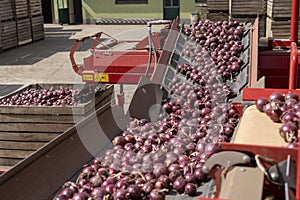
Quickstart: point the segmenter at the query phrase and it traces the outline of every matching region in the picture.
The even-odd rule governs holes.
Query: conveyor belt
[[[162,83],[166,90],[169,91],[168,85],[173,78],[179,74],[176,71],[178,66],[184,64],[188,64],[192,65],[196,62],[190,58],[183,55],[182,52],[184,48],[188,45],[192,45],[195,49],[197,45],[200,45],[194,41],[189,39],[184,33],[179,33],[174,48],[170,57],[169,64],[167,67]],[[243,64],[239,74],[235,76],[233,81],[227,83],[236,94],[237,96],[236,98],[240,97],[242,89],[247,86],[249,86],[249,71],[250,67],[251,47],[251,43],[252,33],[250,30],[251,24],[246,23],[248,24],[244,24],[245,30],[244,35],[242,41],[243,46],[244,44],[244,49],[239,58],[243,60]],[[232,98],[231,101],[235,101]]]

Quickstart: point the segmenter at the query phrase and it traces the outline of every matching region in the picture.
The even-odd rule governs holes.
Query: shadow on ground
[[[59,28],[55,27],[56,28],[47,27],[49,28],[45,28],[45,39],[39,41],[14,48],[6,50],[0,54],[0,65],[31,65],[36,63],[45,58],[47,58],[58,52],[69,52],[76,39],[69,39],[78,32],[82,31],[82,29],[70,29],[64,30],[63,27]],[[92,40],[88,40],[79,45],[77,51],[86,51],[91,48]],[[105,40],[104,38],[99,41]]]

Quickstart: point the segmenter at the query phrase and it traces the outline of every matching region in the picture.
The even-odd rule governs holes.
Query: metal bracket
[[[224,151],[212,155],[206,162],[202,168],[203,173],[208,173],[214,180],[215,181],[216,189],[215,196],[218,196],[220,192],[221,188],[222,181],[221,178],[225,176],[224,175],[223,171],[226,169],[230,168],[235,165],[240,164],[247,165],[245,164],[250,164],[251,160],[251,158],[246,154],[240,152],[234,151]],[[224,171],[227,172],[227,171],[228,170]]]
[[[292,160],[291,159],[290,155],[288,155],[287,160],[281,162],[275,165],[271,166],[268,170],[270,177],[274,182],[281,186],[283,186],[287,185],[289,188],[296,189],[296,176],[297,170],[296,163]]]

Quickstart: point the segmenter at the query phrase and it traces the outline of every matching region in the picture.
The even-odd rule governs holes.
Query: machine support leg
[[[297,44],[298,40],[298,24],[299,8],[299,0],[292,0],[292,14],[291,19],[290,40],[292,42],[296,42]]]
[[[118,104],[119,106],[124,107],[125,99],[125,95],[123,89],[123,84],[120,84],[120,91],[118,95],[117,93],[117,98]]]
[[[289,89],[296,89],[297,85],[297,81],[298,67],[298,55],[297,46],[296,42],[292,42],[291,44],[290,61],[289,81]]]
[[[290,38],[291,46],[290,59],[290,63],[289,82],[289,89],[296,89],[297,85],[297,80],[298,56],[297,48],[298,38],[298,26],[299,6],[299,0],[292,0],[292,12],[291,21]]]

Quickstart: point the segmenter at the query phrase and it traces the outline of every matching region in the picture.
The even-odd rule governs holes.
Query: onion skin
[[[269,103],[268,99],[264,98],[265,97],[261,97],[257,99],[256,102],[256,108],[261,112],[263,112],[263,109],[266,104]]]

